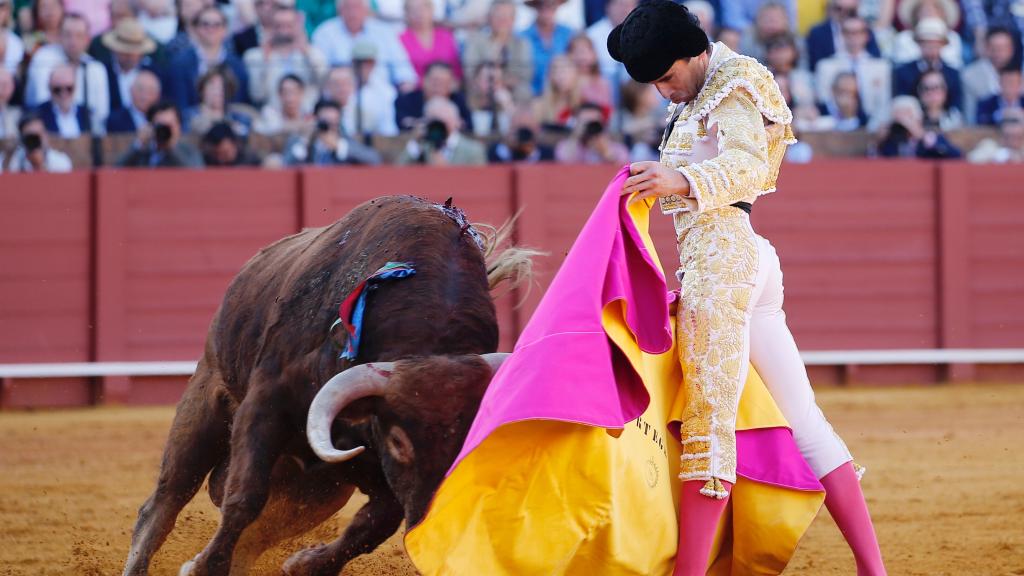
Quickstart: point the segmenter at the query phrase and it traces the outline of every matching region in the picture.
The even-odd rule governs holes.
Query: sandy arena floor
[[[870,469],[863,483],[892,575],[1024,575],[1024,384],[857,390],[829,389],[818,392],[821,404],[860,461]],[[137,507],[152,490],[162,448],[173,412],[172,408],[106,409],[0,414],[0,575],[119,575],[128,545]],[[177,527],[154,561],[153,574],[171,575],[204,545],[215,530],[218,514],[203,490],[179,517]],[[824,509],[806,536],[786,575],[854,575],[853,559]],[[373,554],[349,565],[344,575],[415,575],[397,535]],[[334,537],[364,500],[358,495],[342,511],[314,533],[264,555],[260,565],[260,574],[271,574],[292,551]]]

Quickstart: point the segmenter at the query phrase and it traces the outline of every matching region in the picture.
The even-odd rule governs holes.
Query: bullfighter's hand
[[[624,183],[622,193],[627,194],[637,193],[630,201],[635,202],[657,197],[664,197],[673,195],[686,196],[691,192],[688,180],[679,172],[654,161],[633,162],[630,166],[631,175]]]

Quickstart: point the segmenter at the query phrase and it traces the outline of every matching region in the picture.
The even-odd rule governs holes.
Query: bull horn
[[[394,362],[379,362],[375,363],[359,365],[343,371],[331,378],[319,391],[310,406],[307,419],[307,438],[311,447],[318,457],[327,462],[337,463],[352,459],[364,451],[366,447],[362,446],[347,450],[339,450],[334,447],[331,435],[332,424],[337,415],[347,406],[356,400],[366,397],[380,395],[386,390],[389,374],[394,368]]]
[[[489,365],[492,371],[492,376],[497,373],[498,370],[502,364],[511,354],[509,353],[489,353],[481,355],[481,358],[485,360]]]

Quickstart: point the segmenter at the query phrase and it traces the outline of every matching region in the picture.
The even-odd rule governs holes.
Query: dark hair
[[[436,60],[429,63],[426,67],[424,71],[424,76],[425,76],[435,69],[442,69],[450,72],[454,72],[452,66],[445,62],[440,60]]]
[[[204,91],[208,83],[217,77],[221,78],[224,85],[224,96],[225,102],[232,101],[238,89],[238,82],[233,72],[222,64],[211,68],[200,77],[197,82],[197,91],[201,100]]]
[[[62,17],[59,27],[63,28],[65,24],[69,21],[74,20],[78,20],[84,23],[86,26],[87,31],[90,31],[89,23],[85,16],[79,12],[65,12]],[[61,2],[62,8],[63,6],[63,2]]]
[[[313,113],[316,115],[323,109],[327,109],[328,108],[336,110],[340,113],[341,112],[341,108],[340,104],[336,101],[332,99],[320,99],[315,105]]]
[[[20,118],[17,124],[18,132],[22,133],[27,125],[34,122],[42,122],[42,119],[36,112],[26,111]]]
[[[585,101],[576,106],[575,114],[578,114],[588,110],[593,110],[601,113],[603,118],[605,113],[605,109],[601,106],[595,103],[589,101]]]
[[[1011,37],[1011,39],[1015,39],[1015,35],[1013,31],[1009,28],[1001,25],[997,25],[989,28],[985,35],[986,42],[997,35],[1007,35]]]
[[[194,16],[191,23],[192,27],[198,27],[200,20],[204,13],[211,11],[216,12],[224,24],[227,25],[227,18],[223,11],[215,4],[211,4],[202,7]]]
[[[39,30],[39,20],[38,7],[41,0],[32,0],[31,8],[32,24],[35,30]],[[56,0],[61,7],[62,17],[60,23],[58,23],[58,27],[62,25],[63,21],[63,15],[66,11],[65,5],[63,0]],[[12,19],[14,19],[13,6],[13,0],[12,1]]]
[[[146,113],[146,118],[149,123],[153,123],[153,118],[158,114],[169,110],[173,111],[179,123],[181,122],[181,116],[179,111],[173,102],[166,100],[162,100],[151,107]]]
[[[293,73],[289,73],[281,77],[278,81],[277,87],[277,91],[280,92],[285,82],[289,81],[293,81],[299,84],[300,88],[305,88],[306,84],[304,80],[297,75]]]
[[[794,49],[799,54],[799,50],[796,38],[792,33],[787,32],[785,33],[777,34],[772,36],[765,41],[765,50],[770,51],[776,48],[783,47],[789,47]]]
[[[946,87],[946,97],[943,103],[943,109],[948,110],[951,106],[951,100],[949,90],[949,85],[941,71],[937,70],[925,70],[916,80],[913,94],[917,97],[919,102],[922,95],[922,87],[925,77],[932,75],[937,75],[941,78],[943,83]]]
[[[203,144],[214,145],[219,145],[223,140],[229,139],[237,142],[239,139],[237,134],[229,122],[224,121],[220,121],[213,124],[207,132],[203,136],[202,140]]]
[[[999,76],[1007,74],[1021,74],[1022,70],[1019,63],[1014,58],[1009,63],[1000,68],[998,71]]]

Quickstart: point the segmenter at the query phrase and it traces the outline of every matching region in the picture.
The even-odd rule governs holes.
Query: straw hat
[[[929,40],[936,40],[948,42],[948,29],[945,23],[941,19],[935,18],[927,18],[920,21],[914,29],[914,38],[916,41]]]
[[[118,52],[139,55],[146,55],[155,51],[157,46],[154,40],[148,36],[140,22],[134,18],[126,18],[118,22],[114,29],[102,35],[102,44],[114,52]]]
[[[946,26],[950,29],[956,28],[960,21],[961,15],[961,11],[958,3],[954,0],[934,0],[944,15],[944,19]],[[899,20],[908,28],[914,27],[914,13],[925,0],[903,0],[899,2],[898,13]]]

